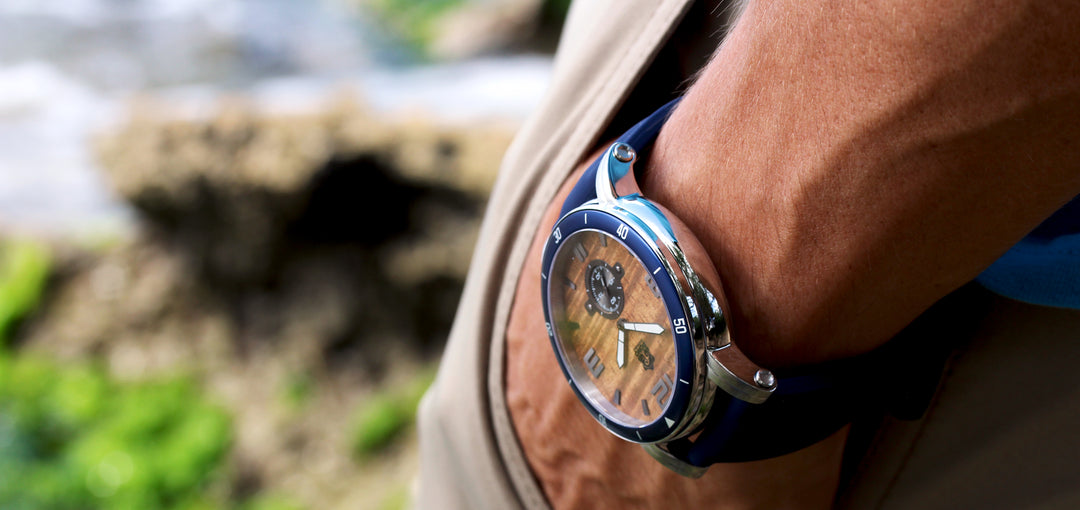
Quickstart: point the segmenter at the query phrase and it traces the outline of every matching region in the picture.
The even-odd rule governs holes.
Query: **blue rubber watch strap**
[[[955,350],[972,332],[971,325],[980,322],[987,312],[988,296],[978,285],[971,284],[959,289],[941,299],[888,342],[872,351],[855,357],[776,372],[778,389],[763,405],[753,405],[722,395],[717,396],[711,413],[701,427],[702,432],[693,442],[682,440],[667,445],[672,454],[694,465],[705,466],[719,462],[749,461],[777,456],[796,451],[824,439],[848,423],[869,419],[875,420],[886,414],[898,419],[911,420],[920,418],[929,406],[943,375],[948,360]]]
[[[820,374],[778,378],[776,391],[764,404],[752,404],[736,399],[718,391],[712,411],[702,427],[702,433],[692,442],[685,440],[668,444],[671,453],[693,465],[706,466],[720,462],[743,462],[775,457],[799,450],[824,439],[854,419],[860,407],[849,390],[834,377]]]
[[[651,144],[679,100],[675,99],[666,104],[649,116],[635,125],[617,139],[614,143],[625,143],[639,150]],[[600,163],[600,158],[596,158],[578,181],[565,201],[559,216],[564,216],[573,209],[591,200],[596,198],[595,176]]]

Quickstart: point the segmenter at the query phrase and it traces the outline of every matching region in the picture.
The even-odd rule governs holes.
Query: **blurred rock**
[[[179,313],[169,307],[192,309],[184,300],[203,301],[200,293],[220,302],[210,307],[229,316],[243,344],[279,343],[303,345],[305,361],[353,356],[377,370],[378,356],[353,352],[373,339],[389,336],[411,339],[419,349],[440,343],[451,321],[473,247],[483,205],[512,132],[503,122],[448,126],[416,115],[402,118],[377,116],[352,97],[337,97],[320,110],[299,114],[267,113],[243,99],[226,99],[209,118],[186,118],[159,101],[145,100],[136,103],[131,121],[123,128],[100,139],[98,147],[108,182],[143,216],[143,233],[124,261],[101,261],[88,278],[89,288],[124,303],[106,322],[120,326],[141,320],[162,323]],[[100,328],[85,328],[85,333],[104,339],[122,336]],[[73,341],[69,345],[93,345],[94,341]]]
[[[204,121],[172,119],[164,105],[142,102],[130,123],[123,131],[102,139],[99,152],[108,177],[119,194],[132,204],[209,278],[242,286],[272,283],[282,267],[287,248],[299,240],[329,244],[352,243],[371,246],[426,237],[425,227],[410,217],[432,208],[463,221],[474,221],[513,131],[504,125],[462,127],[441,125],[424,119],[390,120],[374,116],[357,101],[345,99],[332,102],[325,111],[302,115],[265,115],[239,100],[225,101],[216,117]],[[450,276],[461,277],[468,261],[459,258],[449,264]]]
[[[198,375],[235,416],[237,491],[244,492],[266,486],[285,489],[313,508],[332,508],[351,497],[357,470],[343,438],[351,411],[377,381],[393,378],[402,365],[412,368],[439,355],[455,311],[486,198],[513,130],[505,124],[447,125],[419,116],[396,118],[375,115],[356,99],[336,98],[320,110],[299,114],[271,114],[242,99],[224,100],[215,114],[203,119],[178,114],[170,105],[151,100],[140,100],[128,125],[100,139],[97,146],[109,182],[140,214],[139,234],[98,252],[64,248],[43,310],[20,331],[18,346],[65,358],[99,357],[118,378],[136,378],[180,371]],[[298,379],[314,387],[302,403],[287,394]]]
[[[484,54],[527,43],[540,30],[542,0],[499,0],[494,2],[467,2],[461,7],[450,12],[436,23],[433,37],[429,50],[438,59],[459,59]]]

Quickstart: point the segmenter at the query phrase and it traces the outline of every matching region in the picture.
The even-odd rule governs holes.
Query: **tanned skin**
[[[751,0],[729,35],[665,125],[639,178],[645,195],[668,207],[698,235],[722,277],[733,338],[751,358],[766,367],[786,367],[846,357],[878,348],[936,300],[970,280],[1038,224],[1080,192],[1080,121],[1080,3],[1067,0],[927,0],[841,1]],[[634,445],[613,437],[592,421],[566,386],[549,383],[562,378],[546,339],[539,299],[539,255],[564,194],[559,195],[541,226],[520,279],[508,331],[507,398],[522,447],[549,501],[558,508],[702,507],[707,508],[829,508],[836,491],[844,431],[806,450],[768,461],[714,466],[702,480],[686,480],[668,473]]]

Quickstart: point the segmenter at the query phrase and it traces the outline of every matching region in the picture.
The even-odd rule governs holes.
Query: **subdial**
[[[584,305],[590,314],[598,312],[602,316],[608,319],[617,319],[622,312],[624,303],[624,293],[622,283],[624,272],[623,267],[617,262],[613,267],[602,260],[592,260],[586,268],[586,283],[590,300]]]

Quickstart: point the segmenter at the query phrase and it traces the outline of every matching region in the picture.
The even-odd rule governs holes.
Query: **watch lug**
[[[754,404],[764,403],[776,389],[776,382],[771,372],[756,365],[740,352],[734,344],[729,343],[722,347],[710,348],[706,351],[708,379],[719,388],[735,398]]]
[[[633,165],[638,157],[634,148],[625,143],[616,142],[601,157],[596,175],[595,188],[597,198],[602,202],[610,202],[622,197],[640,193],[633,171]]]
[[[714,385],[733,397],[750,403],[759,404],[765,402],[776,388],[775,378],[771,372],[758,366],[748,358],[732,343],[724,314],[715,295],[707,288],[701,288],[709,312],[704,319],[707,341],[704,355],[706,359],[707,377]]]
[[[642,446],[645,451],[662,465],[675,472],[683,476],[691,478],[699,478],[703,476],[708,468],[693,465],[677,458],[673,455],[656,444],[643,444]]]

